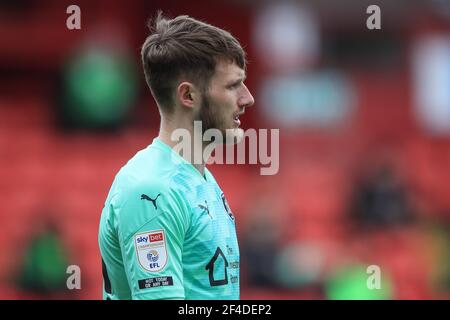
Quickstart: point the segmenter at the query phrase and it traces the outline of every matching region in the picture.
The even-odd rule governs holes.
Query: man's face
[[[233,63],[226,61],[219,61],[216,66],[216,70],[210,81],[209,90],[202,97],[202,104],[197,119],[202,121],[203,132],[212,128],[220,130],[225,138],[227,133],[237,137],[239,136],[239,131],[240,121],[239,116],[243,114],[246,107],[251,107],[254,103],[254,99],[244,83],[246,76],[245,71]]]

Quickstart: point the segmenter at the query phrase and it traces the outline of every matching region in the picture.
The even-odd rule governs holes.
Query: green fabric
[[[353,265],[338,270],[329,278],[326,284],[327,299],[338,300],[384,300],[392,298],[392,285],[386,273],[381,269],[381,274],[380,288],[369,288],[368,284],[368,280],[373,275],[367,273],[363,265]]]
[[[66,282],[66,268],[68,264],[67,259],[59,239],[55,233],[47,232],[36,237],[31,243],[25,254],[24,262],[22,272],[20,276],[20,283],[23,288],[44,291],[48,291],[60,289],[64,289]]]
[[[70,117],[74,123],[84,126],[99,126],[115,124],[122,122],[130,108],[136,96],[137,90],[137,84],[135,72],[127,58],[110,52],[106,52],[98,49],[92,49],[79,55],[68,64],[65,75],[66,92],[65,99],[65,104],[66,112]]]
[[[107,293],[104,285],[104,299],[239,299],[239,250],[234,219],[228,212],[226,202],[222,192],[210,172],[206,169],[204,177],[189,163],[157,138],[150,146],[136,154],[117,174],[105,203],[101,218],[99,232],[99,244],[102,256],[111,284],[111,293]],[[158,286],[141,288],[139,284],[146,281]],[[151,242],[152,237],[158,240]]]

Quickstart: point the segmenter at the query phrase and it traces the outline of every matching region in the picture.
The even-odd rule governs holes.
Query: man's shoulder
[[[182,176],[180,167],[169,160],[166,155],[162,155],[156,150],[148,149],[144,149],[131,158],[125,166],[123,166],[116,176],[114,182],[118,200],[123,203],[132,197],[146,195],[149,197],[155,196],[160,193],[168,195],[179,194],[184,194],[186,191],[185,185],[181,183],[179,177]]]
[[[179,185],[175,183],[173,178],[177,171],[170,172],[168,171],[161,175],[143,172],[138,174],[124,166],[116,178],[115,196],[112,201],[112,205],[122,226],[127,226],[126,230],[134,230],[139,226],[157,216],[158,214],[169,211],[172,213],[180,212],[183,214],[172,214],[177,218],[189,212],[189,201],[182,189]]]

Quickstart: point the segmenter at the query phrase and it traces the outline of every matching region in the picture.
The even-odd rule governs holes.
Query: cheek
[[[229,93],[228,94],[224,94],[219,97],[214,101],[214,105],[217,107],[218,113],[225,114],[229,114],[234,112],[235,107],[237,103],[237,99],[235,95],[236,94]]]
[[[230,118],[235,111],[235,100],[231,99],[228,99],[222,103],[221,111],[222,115],[228,119],[229,118]]]
[[[237,91],[230,91],[224,98],[224,106],[225,104],[228,110],[232,110],[233,113],[237,104],[238,100],[238,96]]]

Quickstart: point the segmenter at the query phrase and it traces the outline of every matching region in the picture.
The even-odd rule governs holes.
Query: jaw
[[[226,130],[226,136],[225,143],[230,145],[233,144],[237,144],[241,142],[244,136],[244,130],[240,128],[232,128],[234,129],[230,129]]]

